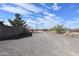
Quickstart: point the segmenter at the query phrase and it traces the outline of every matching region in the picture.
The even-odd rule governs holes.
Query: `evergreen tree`
[[[16,13],[15,15],[15,19],[13,20],[10,19],[8,20],[11,25],[14,26],[19,26],[26,27],[27,26],[26,21],[22,20],[21,16],[19,16],[21,15]]]

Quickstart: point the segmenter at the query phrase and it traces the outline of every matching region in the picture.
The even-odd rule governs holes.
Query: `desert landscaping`
[[[79,51],[78,51],[79,49],[78,44],[79,46],[78,40],[79,42],[79,34],[78,29],[73,30],[65,28],[63,25],[58,25],[50,29],[31,29],[27,27],[23,27],[24,25],[22,24],[23,25],[18,25],[22,23],[21,22],[21,20],[17,19],[18,16],[19,18],[19,14],[15,14],[16,18],[15,20],[14,21],[16,20],[18,20],[19,23],[15,23],[17,22],[12,23],[13,21],[12,22],[10,19],[11,24],[14,26],[7,26],[2,23],[4,22],[0,22],[0,55],[2,56],[6,55],[4,56],[58,56],[56,55],[65,56],[74,56],[79,55]]]
[[[13,3],[3,3],[5,4],[0,4],[0,56],[79,56],[79,9],[77,8],[79,5],[79,4],[69,3],[68,4],[64,3],[36,3],[38,4],[34,3],[33,4],[29,3],[15,3],[17,4]]]

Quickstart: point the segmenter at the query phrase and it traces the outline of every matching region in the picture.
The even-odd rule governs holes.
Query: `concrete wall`
[[[0,39],[3,38],[9,37],[12,36],[18,35],[22,33],[24,29],[21,27],[17,27],[5,26],[0,26]]]

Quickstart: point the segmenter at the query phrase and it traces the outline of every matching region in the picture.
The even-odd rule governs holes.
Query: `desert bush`
[[[56,25],[58,26],[54,26],[53,30],[57,32],[56,33],[62,34],[60,33],[65,33],[66,29],[63,25]]]

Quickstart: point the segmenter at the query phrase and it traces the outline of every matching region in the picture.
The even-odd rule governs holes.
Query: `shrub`
[[[60,34],[65,32],[66,30],[66,28],[62,25],[56,25],[58,26],[54,26],[54,31],[55,29],[56,33],[59,33]]]

